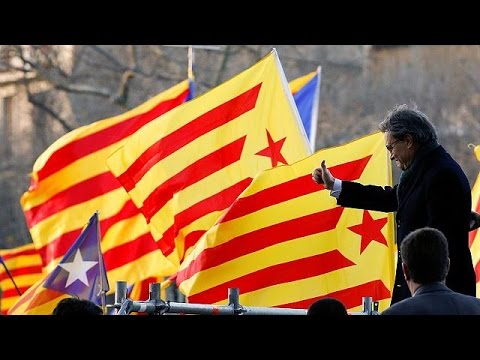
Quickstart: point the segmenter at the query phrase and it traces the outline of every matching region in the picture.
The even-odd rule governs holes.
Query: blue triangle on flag
[[[98,217],[97,211],[90,219],[88,224],[75,241],[60,262],[48,276],[45,282],[44,287],[92,301],[99,305],[101,304],[102,291],[106,293],[109,289],[107,276],[102,254],[100,248],[100,239]]]

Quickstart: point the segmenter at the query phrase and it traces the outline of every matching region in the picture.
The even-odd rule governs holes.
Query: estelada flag
[[[469,244],[476,275],[476,285],[477,283],[476,292],[476,296],[480,298],[480,234],[479,229],[475,229],[469,233]],[[480,213],[480,171],[473,186],[471,191],[472,201],[472,210]],[[474,152],[478,161],[480,161],[480,144],[474,147]]]
[[[84,225],[86,215],[99,210],[102,243],[101,244],[109,277],[112,282],[120,280],[133,283],[153,275],[169,275],[175,270],[159,250],[151,235],[145,219],[134,205],[127,193],[111,173],[106,164],[106,158],[119,147],[140,127],[189,99],[190,95],[190,80],[185,80],[180,83],[164,91],[128,112],[81,127],[66,134],[57,140],[40,155],[33,167],[31,186],[22,196],[21,203],[32,238],[41,255],[47,273],[53,269],[79,235]]]
[[[49,315],[61,299],[71,296],[92,301],[98,305],[102,305],[102,298],[109,289],[109,284],[100,247],[98,213],[94,213],[86,226],[59,263],[48,275],[40,280],[24,293],[8,311],[8,315]]]
[[[10,308],[19,298],[19,291],[22,295],[34,284],[43,277],[42,267],[43,267],[41,257],[33,243],[23,245],[10,249],[0,249],[0,262],[3,262],[4,266],[0,266],[0,284],[1,294],[0,298],[1,310],[1,314],[5,315]]]
[[[177,284],[190,303],[228,304],[228,288],[238,288],[240,305],[251,306],[300,308],[307,309],[311,303],[323,297],[333,297],[343,302],[350,311],[362,311],[362,297],[372,297],[374,301],[379,301],[380,310],[389,306],[395,273],[394,217],[392,213],[346,208],[336,205],[336,200],[324,186],[316,184],[312,179],[312,172],[324,159],[333,176],[342,179],[383,186],[392,184],[391,163],[385,150],[383,133],[377,133],[360,138],[344,145],[321,150],[310,156],[291,165],[278,167],[261,172],[210,230],[203,235],[197,245],[182,264],[176,278]]]
[[[248,69],[204,94],[174,109],[139,129],[124,146],[107,159],[108,166],[127,191],[150,225],[151,232],[163,253],[177,266],[206,230],[212,226],[220,215],[250,183],[258,171],[299,160],[311,154],[306,136],[276,52],[272,52]]]

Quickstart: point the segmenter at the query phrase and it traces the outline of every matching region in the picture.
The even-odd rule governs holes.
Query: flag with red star
[[[392,185],[392,172],[382,133],[374,133],[341,146],[325,149],[291,165],[272,168],[261,172],[208,232],[204,234],[190,254],[184,259],[176,278],[177,284],[190,303],[199,303],[224,305],[228,303],[228,288],[238,288],[240,294],[239,303],[246,306],[305,308],[322,297],[333,297],[342,301],[350,311],[362,311],[362,297],[372,297],[374,301],[379,301],[380,311],[389,306],[395,273],[395,254],[393,214],[344,208],[336,204],[336,200],[324,186],[316,184],[312,179],[312,171],[325,159],[332,174],[341,179],[376,185]]]
[[[261,170],[297,161],[311,154],[309,144],[276,51],[273,51],[251,67],[206,93],[181,105],[142,127],[117,151],[108,158],[107,163],[111,171],[127,191],[135,204],[144,216],[160,249],[178,267],[184,257],[195,245],[197,241],[250,183],[255,175]]]

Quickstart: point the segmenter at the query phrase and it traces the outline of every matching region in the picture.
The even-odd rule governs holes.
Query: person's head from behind
[[[347,316],[348,313],[346,308],[342,302],[334,298],[323,298],[318,300],[311,304],[307,310],[307,315],[339,317]]]
[[[386,147],[390,154],[390,159],[395,161],[396,165],[403,171],[410,166],[415,154],[418,149],[431,144],[437,144],[438,140],[437,131],[426,115],[420,111],[415,106],[411,107],[405,104],[397,105],[389,111],[383,121],[379,125],[379,130],[385,134],[385,141]]]
[[[65,298],[60,300],[53,311],[51,315],[103,315],[102,309],[97,305],[91,301],[82,299],[74,298]]]
[[[407,283],[413,282],[420,285],[436,282],[444,282],[448,273],[450,264],[448,245],[445,235],[440,231],[436,229],[428,227],[424,227],[416,230],[408,234],[401,244],[400,249],[402,261],[402,267]],[[408,288],[413,292],[410,283]]]

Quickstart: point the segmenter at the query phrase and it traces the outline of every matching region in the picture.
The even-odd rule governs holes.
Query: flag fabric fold
[[[289,84],[289,86],[295,101],[297,107],[312,150],[313,152],[315,149],[315,145],[318,120],[318,111],[320,93],[321,75],[321,67],[319,66],[316,71],[314,71],[308,74],[293,80]]]
[[[336,201],[323,186],[312,182],[312,171],[325,159],[333,175],[339,178],[371,184],[392,185],[391,164],[385,151],[383,133],[374,133],[341,146],[321,150],[306,158],[290,165],[266,170],[258,174],[250,185],[204,235],[182,264],[176,277],[177,285],[191,303],[228,304],[228,288],[239,288],[240,304],[250,306],[305,308],[318,299],[329,296],[341,300],[350,311],[362,311],[362,297],[370,296],[380,304],[380,309],[388,307],[394,280],[396,260],[395,254],[393,214],[344,208],[336,205]]]
[[[99,225],[98,213],[93,214],[87,225],[59,263],[46,277],[40,280],[18,299],[8,312],[9,315],[36,314],[50,315],[58,302],[64,297],[73,296],[92,301],[98,305],[105,305],[102,299],[109,290],[109,284],[103,260],[103,255],[100,250]]]
[[[1,311],[1,315],[6,315],[11,306],[17,301],[20,296],[18,290],[22,294],[26,292],[30,287],[43,277],[42,268],[42,260],[33,243],[31,243],[11,249],[0,249],[0,261],[6,266],[0,266],[0,289],[3,291],[0,297]],[[9,271],[15,282],[14,284],[5,268]]]
[[[476,276],[476,296],[480,298],[480,234],[479,229],[475,229],[469,233],[469,244]],[[480,171],[471,190],[472,202],[472,210],[480,213]],[[480,145],[476,145],[474,149],[474,153],[478,161],[480,161]]]
[[[250,183],[258,171],[268,168],[291,163],[311,154],[308,142],[276,51],[273,51],[251,67],[206,93],[174,109],[139,129],[122,147],[107,159],[108,167],[127,191],[149,225],[153,237],[164,254],[177,268],[185,256],[194,246],[203,233],[211,227],[220,215]]]
[[[169,275],[175,270],[159,250],[151,235],[145,219],[134,205],[127,193],[111,173],[106,164],[106,159],[113,151],[122,146],[129,137],[142,126],[155,119],[162,114],[183,103],[190,97],[190,80],[184,80],[128,112],[81,127],[66,134],[51,145],[36,161],[33,167],[31,186],[22,196],[21,203],[32,238],[41,255],[47,272],[51,271],[77,238],[83,227],[84,215],[99,211],[102,234],[102,247],[109,278],[113,281],[121,280],[133,283],[151,276]]]

